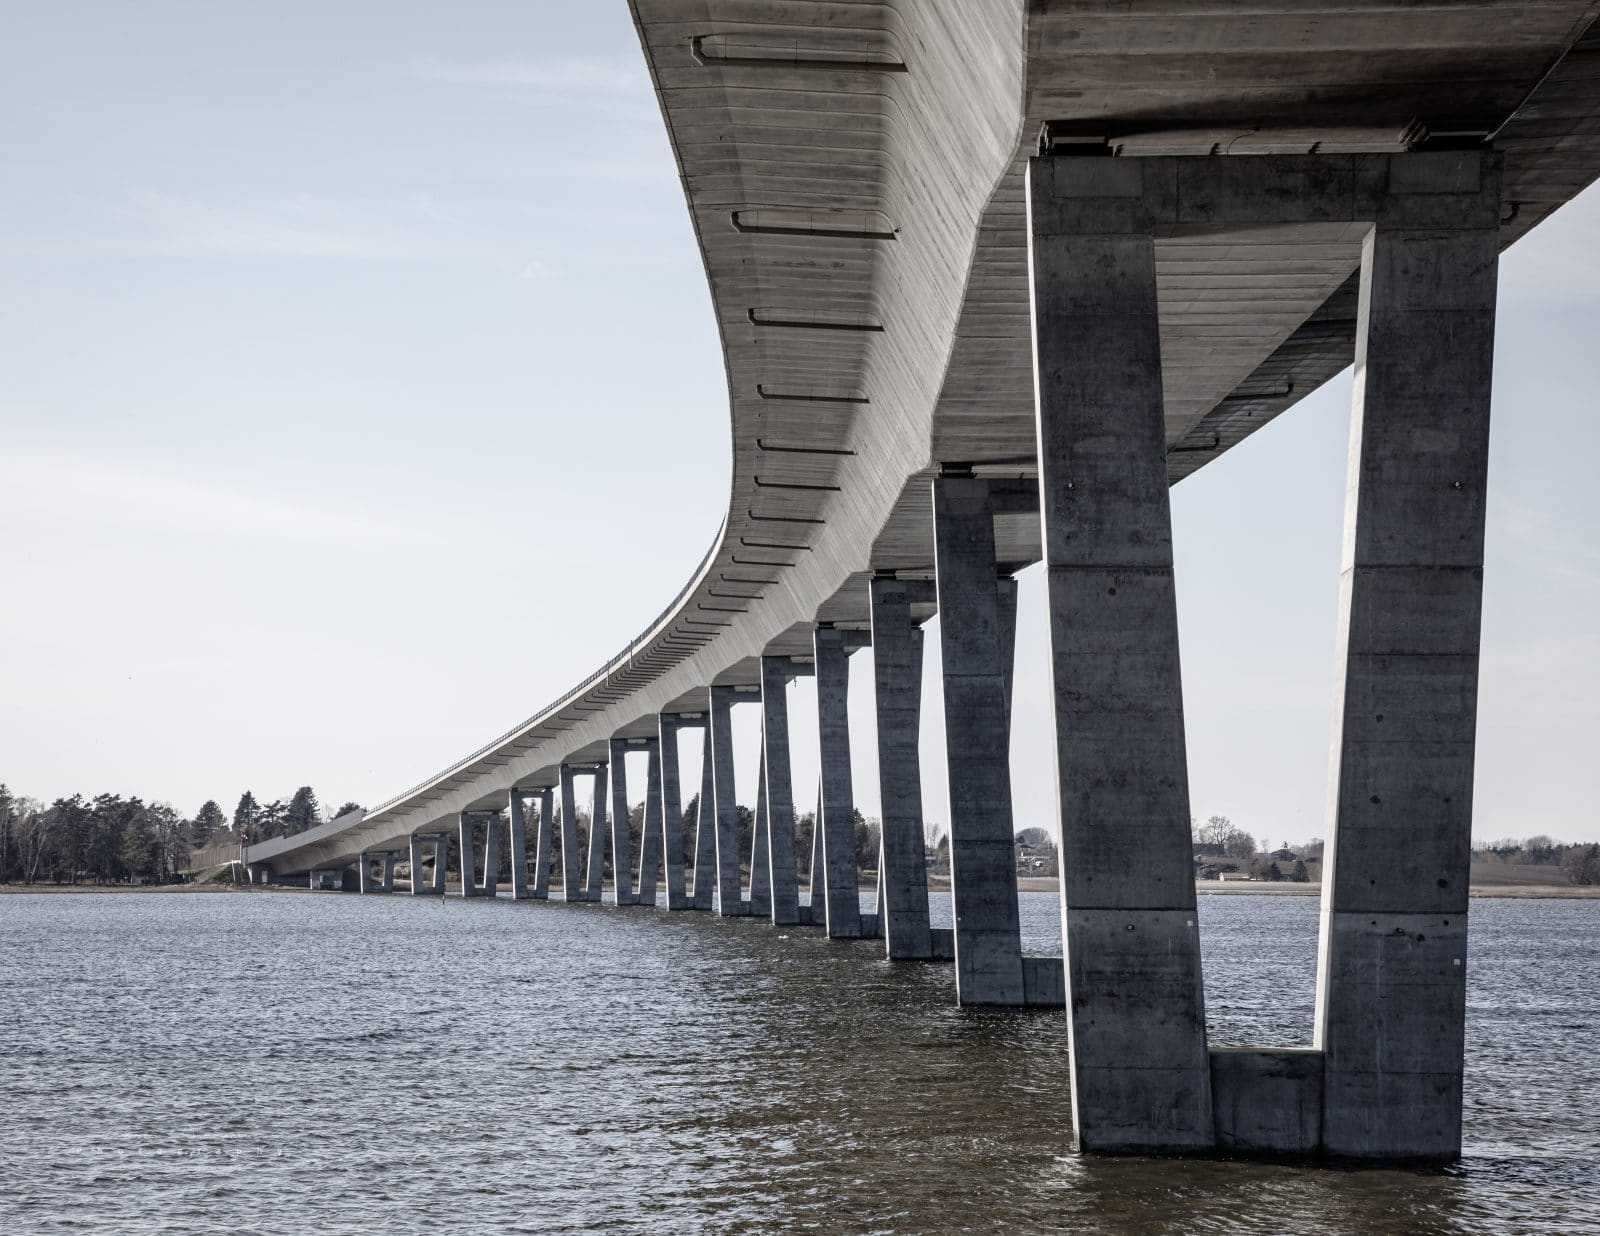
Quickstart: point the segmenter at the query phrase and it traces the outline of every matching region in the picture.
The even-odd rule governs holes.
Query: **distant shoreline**
[[[0,886],[0,896],[83,894],[101,893],[130,894],[301,893],[313,890],[287,885],[167,884],[128,885],[60,884],[4,884]],[[1525,885],[1473,885],[1468,892],[1473,899],[1515,899],[1600,900],[1600,886]],[[1251,881],[1201,881],[1194,882],[1197,896],[1259,896],[1263,895],[1318,896],[1322,891],[1319,883]],[[1020,876],[1017,883],[1021,892],[1059,892],[1059,882],[1053,877]],[[950,885],[946,877],[929,877],[929,892],[948,892]],[[863,880],[863,892],[871,888],[871,880]],[[410,896],[408,889],[399,889],[396,894]],[[459,885],[452,885],[450,892],[459,893]]]

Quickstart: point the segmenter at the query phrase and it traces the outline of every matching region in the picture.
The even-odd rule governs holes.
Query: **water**
[[[1072,1154],[1064,1016],[957,1010],[949,966],[887,966],[876,947],[687,914],[525,903],[271,893],[4,897],[0,907],[0,1232],[469,1233],[596,1230],[1259,1232],[1588,1232],[1600,1229],[1600,1001],[1596,981],[1600,902],[1480,901],[1473,903],[1465,1159],[1447,1172],[1342,1171],[1220,1160],[1101,1160]],[[1259,895],[1203,898],[1200,914],[1214,1042],[1310,1041],[1317,899]],[[1054,894],[1023,895],[1030,952],[1060,945]]]

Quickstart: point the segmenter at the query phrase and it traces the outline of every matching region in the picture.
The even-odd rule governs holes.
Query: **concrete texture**
[[[634,849],[633,844],[631,814],[628,800],[626,770],[626,755],[629,745],[626,740],[613,739],[609,745],[609,777],[611,793],[609,843],[612,856],[615,903],[620,906],[632,904],[634,898],[632,866]]]
[[[501,823],[498,812],[461,812],[458,817],[462,896],[467,897],[493,897],[497,895],[497,878],[499,867],[499,839]],[[481,862],[475,840],[476,826],[481,823],[483,827],[484,839]]]
[[[822,839],[823,905],[829,938],[859,938],[862,930],[859,899],[858,864],[854,831],[854,807],[848,717],[849,641],[854,633],[819,626],[814,634],[821,776],[821,810],[815,826]]]
[[[1452,1159],[1460,1154],[1469,868],[1501,169],[1497,155],[1466,153],[1396,157],[1362,252],[1360,310],[1339,627],[1345,672],[1336,702],[1316,1040],[1326,1056],[1322,1144],[1328,1154],[1351,1157]]]
[[[795,826],[787,701],[787,686],[791,665],[789,658],[765,656],[760,661],[763,717],[762,734],[762,782],[769,839],[768,856],[772,922],[780,926],[799,922],[798,880],[795,857]]]
[[[880,798],[882,815],[882,860],[880,864],[880,896],[876,909],[884,929],[886,955],[892,959],[931,959],[919,742],[923,644],[923,632],[912,620],[912,603],[927,604],[935,599],[935,588],[927,581],[907,581],[878,577],[871,581],[870,590]]]
[[[1311,1048],[1211,1048],[1210,1061],[1217,1149],[1232,1152],[1283,1155],[1310,1155],[1320,1148],[1322,1125],[1323,1053]]]
[[[1004,663],[1005,633],[996,574],[994,512],[988,480],[949,475],[935,480],[932,491],[949,793],[951,873],[958,998],[963,1005],[1025,1005],[1026,999],[1022,959],[1009,767],[1009,674]]]
[[[766,782],[765,741],[758,765],[757,800],[753,818],[752,840],[750,864],[749,891],[746,900],[748,914],[770,919],[772,910],[769,817]]]
[[[715,803],[712,733],[709,717],[704,725],[701,786],[698,799],[697,820],[694,853],[694,880],[690,901],[694,909],[709,912],[715,910],[718,874],[717,853],[717,815]]]
[[[561,868],[563,899],[569,902],[586,900],[583,885],[585,871],[584,858],[580,855],[576,823],[577,810],[574,779],[578,769],[564,763],[559,770],[560,789]]]

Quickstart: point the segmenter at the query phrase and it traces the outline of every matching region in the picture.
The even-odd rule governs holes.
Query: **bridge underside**
[[[516,848],[520,797],[559,785],[575,766],[608,765],[627,743],[652,743],[651,799],[669,905],[676,877],[704,908],[808,918],[849,936],[842,834],[822,826],[810,907],[791,900],[797,877],[774,859],[794,811],[772,688],[786,673],[817,672],[824,739],[824,821],[849,808],[849,778],[828,780],[829,750],[846,752],[824,681],[855,645],[876,644],[878,710],[886,827],[883,869],[896,870],[887,820],[921,828],[902,742],[923,647],[915,628],[938,608],[946,689],[957,915],[953,949],[964,1003],[1066,1003],[1075,1021],[1075,1099],[1081,1145],[1106,1150],[1232,1147],[1389,1157],[1448,1157],[1459,1149],[1461,996],[1495,255],[1589,183],[1600,169],[1600,44],[1594,0],[1211,4],[1154,0],[921,0],[915,3],[634,0],[635,19],[680,168],[721,331],[731,392],[732,474],[725,526],[685,590],[639,638],[571,693],[458,764],[364,815],[251,849],[249,860],[285,872],[329,869],[398,849],[469,814],[509,809]],[[1347,367],[1361,353],[1342,612],[1347,664],[1338,726],[1316,1051],[1207,1052],[1194,920],[1166,491]],[[1016,569],[1048,562],[1064,860],[1067,955],[1050,976],[1017,943],[1005,752]],[[737,896],[740,857],[727,854],[731,788],[712,775],[693,881],[675,868],[677,772],[662,740],[672,725],[702,723],[717,768],[725,735],[716,688],[741,688],[764,704],[763,887]],[[926,958],[947,951],[906,906],[892,878],[877,909],[891,955]],[[625,827],[609,839],[614,864],[645,877],[643,851]],[[580,889],[569,793],[560,848],[569,899]],[[1113,874],[1132,848],[1153,860],[1131,884]],[[593,850],[581,886],[599,895]],[[1404,833],[1414,865],[1390,861]]]

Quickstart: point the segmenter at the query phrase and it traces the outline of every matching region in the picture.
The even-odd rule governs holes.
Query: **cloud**
[[[417,547],[444,543],[437,531],[400,527],[337,504],[317,505],[289,495],[250,492],[192,481],[107,460],[69,456],[10,456],[0,458],[0,525],[13,529],[32,524],[78,521],[118,528],[140,526],[226,539],[276,540],[349,546]]]

